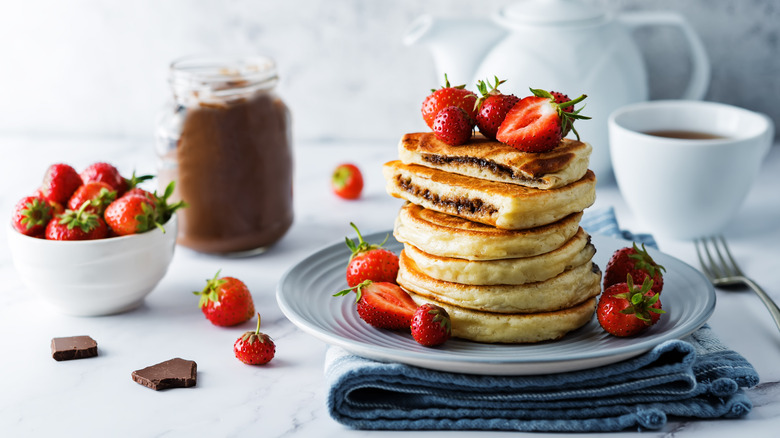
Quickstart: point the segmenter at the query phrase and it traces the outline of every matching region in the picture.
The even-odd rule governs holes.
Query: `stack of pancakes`
[[[593,314],[600,289],[601,272],[591,260],[595,252],[589,235],[578,225],[583,211],[595,201],[595,176],[588,168],[591,145],[564,138],[552,152],[526,153],[478,135],[462,146],[449,146],[430,133],[413,133],[404,135],[399,145],[399,160],[386,163],[383,168],[388,194],[409,201],[400,209],[393,235],[405,245],[400,257],[398,282],[418,304],[430,302],[445,308],[451,316],[453,336],[480,342],[525,343],[556,339],[588,322]]]

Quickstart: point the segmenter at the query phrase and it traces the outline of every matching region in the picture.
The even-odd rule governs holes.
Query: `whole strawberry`
[[[457,146],[465,143],[472,137],[473,124],[472,120],[465,111],[458,107],[454,106],[450,106],[441,110],[434,119],[432,129],[436,138],[450,145]]]
[[[447,341],[451,335],[451,320],[446,310],[434,304],[426,303],[417,308],[411,322],[411,333],[414,339],[421,345],[430,347],[440,345]]]
[[[359,316],[367,323],[376,328],[396,330],[408,330],[417,305],[408,294],[396,284],[385,282],[374,282],[367,280],[354,287],[338,292],[333,296],[343,296],[354,290],[356,294],[356,308]]]
[[[155,226],[162,227],[157,221],[157,213],[155,203],[144,196],[140,195],[134,195],[130,196],[123,196],[111,203],[105,210],[104,216],[107,223],[116,235],[127,235],[141,233],[147,231]]]
[[[18,201],[14,208],[12,218],[12,225],[15,230],[25,235],[35,237],[44,237],[45,229],[48,223],[54,215],[54,207],[46,200],[38,196],[27,196]]]
[[[50,201],[65,205],[71,196],[82,183],[82,179],[73,167],[69,165],[61,163],[56,163],[48,167],[45,173],[42,185],[39,191],[41,196]]]
[[[85,183],[77,189],[67,202],[67,208],[75,210],[85,203],[83,202],[89,202],[86,211],[100,215],[102,215],[105,210],[117,197],[117,191],[109,185],[105,183],[97,181],[91,181]]]
[[[192,293],[200,296],[199,307],[207,319],[213,324],[219,326],[233,326],[249,320],[255,314],[255,310],[252,297],[246,285],[239,279],[232,277],[226,277],[218,278],[221,271],[218,271],[212,279],[207,280],[207,284],[202,291],[196,291]]]
[[[628,275],[626,282],[612,285],[603,292],[599,300],[596,311],[598,321],[604,330],[613,335],[621,337],[635,336],[657,322],[663,312],[659,294],[652,291],[652,279],[646,278],[641,287],[636,287]]]
[[[653,282],[652,288],[654,292],[659,293],[663,290],[663,272],[665,272],[665,268],[654,261],[648,253],[643,243],[641,250],[634,242],[632,247],[626,247],[616,250],[612,255],[606,266],[604,274],[604,290],[614,284],[625,282],[626,275],[630,275],[635,284],[642,284],[646,278],[650,278]]]
[[[358,244],[349,238],[345,238],[346,244],[351,251],[351,255],[349,261],[346,272],[346,279],[349,287],[354,287],[368,280],[376,282],[388,282],[395,283],[399,268],[399,263],[398,256],[394,253],[386,249],[382,248],[383,242],[380,245],[370,244],[365,241],[354,223],[349,223],[356,232],[358,237]]]
[[[259,331],[260,325],[260,316],[258,313],[258,319],[257,326],[255,331],[247,331],[234,342],[234,354],[241,362],[251,365],[260,365],[268,363],[275,355],[275,345],[272,339],[267,335]]]
[[[477,88],[481,95],[477,102],[478,110],[476,116],[476,125],[481,133],[488,139],[495,140],[498,129],[508,113],[520,99],[514,95],[507,95],[503,94],[498,90],[498,86],[506,81],[495,78],[495,84],[489,84],[482,81],[478,81]]]
[[[495,139],[525,152],[543,152],[550,151],[558,145],[565,132],[572,130],[580,138],[572,123],[576,120],[590,118],[579,114],[580,110],[572,111],[563,111],[562,108],[572,106],[584,100],[587,96],[583,95],[573,100],[560,104],[556,102],[554,96],[545,90],[531,89],[533,95],[522,99],[512,107],[499,127]]]
[[[467,114],[471,121],[471,127],[474,127],[476,112],[475,105],[477,98],[477,94],[465,89],[465,85],[451,86],[445,73],[445,82],[444,86],[437,90],[433,88],[431,94],[424,99],[421,110],[423,118],[429,128],[433,129],[434,120],[438,113],[443,109],[451,106],[455,106],[460,108]]]
[[[45,238],[51,240],[87,240],[102,239],[108,237],[108,227],[101,217],[93,213],[87,212],[86,208],[89,202],[85,202],[78,210],[73,210],[69,209],[58,215],[56,215],[48,222],[45,232]]]
[[[336,195],[344,199],[354,200],[360,197],[364,184],[362,173],[358,167],[350,163],[345,163],[337,166],[332,174],[331,181],[331,188]]]

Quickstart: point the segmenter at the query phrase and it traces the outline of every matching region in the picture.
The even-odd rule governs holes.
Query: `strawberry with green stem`
[[[338,292],[333,296],[341,296],[350,294],[353,290],[356,294],[356,307],[358,315],[368,324],[377,328],[395,330],[408,330],[417,305],[408,294],[396,284],[385,282],[374,282],[369,279],[355,286]]]
[[[640,288],[636,287],[630,275],[627,275],[626,282],[612,285],[603,292],[598,302],[596,312],[598,321],[604,330],[613,335],[621,337],[635,336],[657,322],[663,312],[659,294],[652,291],[652,279],[646,277]]]
[[[256,313],[252,297],[245,283],[234,277],[219,277],[221,270],[219,270],[212,279],[208,279],[205,287],[200,291],[192,292],[200,297],[198,305],[206,318],[213,324],[219,326],[233,326],[249,320]]]
[[[14,208],[12,218],[12,225],[15,230],[25,235],[35,237],[44,237],[45,229],[48,223],[55,213],[53,205],[43,198],[39,196],[28,196],[19,200]]]
[[[421,345],[431,347],[440,345],[447,341],[451,336],[451,320],[447,311],[438,305],[427,303],[418,307],[414,313],[411,323],[411,333],[414,339]]]
[[[358,228],[353,222],[349,225],[356,231],[358,238],[358,242],[356,243],[348,237],[344,238],[351,253],[346,272],[346,279],[349,287],[354,287],[363,282],[369,280],[376,282],[386,282],[395,283],[399,267],[398,255],[382,247],[389,237],[389,234],[381,244],[370,244],[364,240]]]
[[[506,81],[494,77],[494,83],[492,84],[480,80],[477,84],[477,88],[481,95],[477,102],[476,124],[480,132],[488,139],[495,140],[498,129],[508,113],[520,99],[517,96],[504,94],[497,88]]]
[[[253,365],[262,365],[267,363],[275,357],[275,344],[271,338],[266,334],[259,331],[260,327],[260,314],[258,314],[257,326],[255,331],[247,331],[234,342],[234,353],[237,359],[246,364]]]
[[[86,211],[90,202],[84,202],[82,206],[77,210],[73,210],[69,209],[51,219],[46,227],[45,238],[51,240],[86,240],[101,239],[107,237],[108,233],[108,228],[104,220],[96,214]]]
[[[445,73],[445,84],[440,89],[431,89],[431,94],[424,99],[421,110],[423,118],[429,128],[433,129],[434,124],[434,120],[440,111],[447,107],[454,106],[459,108],[465,112],[470,121],[471,127],[473,127],[475,122],[476,110],[475,105],[477,98],[476,94],[466,89],[464,85],[451,86]]]

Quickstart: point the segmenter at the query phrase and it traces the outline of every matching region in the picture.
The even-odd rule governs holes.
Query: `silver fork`
[[[780,330],[780,310],[775,302],[753,281],[745,276],[733,258],[722,235],[697,239],[694,241],[699,261],[705,274],[715,287],[739,285],[745,285],[752,289],[759,297],[767,308],[772,316],[776,325]]]

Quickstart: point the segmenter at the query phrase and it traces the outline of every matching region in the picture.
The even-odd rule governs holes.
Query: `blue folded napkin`
[[[572,432],[616,431],[631,428],[659,429],[665,425],[668,416],[696,418],[732,418],[745,416],[753,405],[740,388],[757,385],[759,378],[752,365],[740,355],[724,346],[706,324],[686,339],[666,341],[643,355],[615,364],[579,371],[537,376],[491,376],[460,374],[426,369],[398,363],[384,363],[356,356],[338,347],[330,347],[326,355],[325,374],[329,388],[327,405],[331,416],[340,423],[358,429],[417,430],[494,430]],[[651,235],[633,235],[619,229],[612,208],[585,212],[581,224],[588,232],[620,237],[650,246],[657,246]]]

